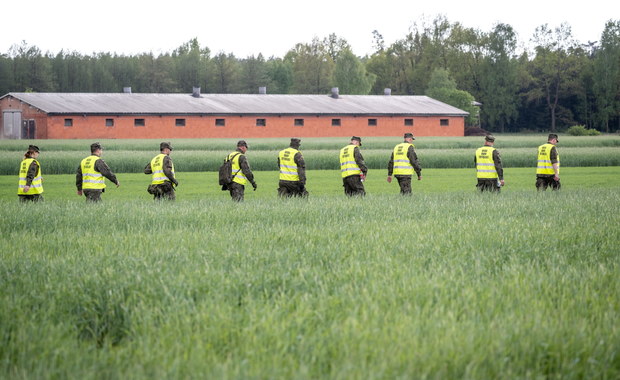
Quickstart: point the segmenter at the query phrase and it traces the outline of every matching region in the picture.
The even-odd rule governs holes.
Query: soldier
[[[501,187],[505,184],[503,177],[503,169],[499,152],[497,149],[493,148],[495,137],[491,135],[487,135],[485,138],[485,145],[482,147],[477,149],[475,154],[474,161],[476,167],[478,183],[476,187],[481,191],[491,191],[500,192]]]
[[[20,202],[25,202],[30,201],[34,202],[43,201],[43,189],[41,171],[40,165],[37,159],[39,155],[40,151],[38,147],[34,145],[29,145],[28,151],[26,152],[20,165],[18,186],[18,190],[17,192]]]
[[[555,145],[559,142],[557,134],[548,134],[548,142],[538,147],[538,156],[536,176],[536,189],[545,191],[549,186],[553,190],[560,190],[561,186],[560,179],[560,157]]]
[[[404,142],[397,145],[396,146],[393,151],[388,164],[388,171],[387,182],[391,183],[393,173],[398,181],[401,195],[411,195],[411,183],[413,172],[415,171],[418,180],[422,180],[421,171],[421,167],[418,161],[417,155],[415,151],[415,147],[412,142],[415,138],[412,133],[404,133]]]
[[[248,145],[243,139],[237,142],[237,149],[229,154],[228,158],[232,163],[232,170],[231,174],[232,178],[232,182],[228,185],[228,189],[233,200],[238,202],[244,200],[244,193],[245,185],[248,181],[252,184],[254,192],[258,188],[256,183],[245,154],[248,149]]]
[[[305,187],[306,180],[304,159],[302,154],[299,150],[301,140],[297,138],[291,138],[290,147],[279,152],[278,159],[278,164],[280,171],[279,180],[278,195],[282,197],[307,197],[308,193]]]
[[[77,169],[76,176],[77,195],[80,196],[84,193],[87,202],[97,202],[101,201],[101,194],[106,190],[105,177],[115,183],[117,188],[121,185],[115,175],[101,157],[104,148],[97,142],[90,145],[91,151],[91,155],[83,159]]]
[[[340,158],[341,174],[343,181],[344,192],[348,196],[352,196],[356,195],[365,196],[365,191],[363,181],[364,181],[368,170],[366,166],[362,155],[359,148],[362,146],[361,138],[353,135],[349,144],[340,150]]]
[[[172,145],[168,142],[162,142],[160,145],[160,153],[151,160],[144,169],[144,174],[152,174],[152,180],[151,184],[148,188],[148,192],[154,195],[154,200],[175,200],[175,187],[178,186],[178,182],[175,176],[174,165],[169,155],[173,149]]]

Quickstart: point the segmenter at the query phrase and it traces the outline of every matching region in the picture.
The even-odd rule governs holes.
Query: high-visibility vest
[[[100,159],[100,157],[92,155],[82,160],[80,165],[82,173],[82,189],[103,189],[106,187],[105,183],[105,179],[103,175],[99,172],[95,170],[95,165],[96,161]]]
[[[279,179],[286,181],[299,181],[298,167],[294,160],[295,155],[300,152],[293,148],[288,148],[279,152],[280,172]]]
[[[232,174],[232,181],[237,183],[241,185],[246,185],[248,181],[244,175],[241,169],[239,162],[240,158],[243,154],[236,151],[228,154],[228,159],[232,161],[231,176]]]
[[[498,176],[493,159],[493,153],[496,149],[487,145],[476,150],[476,162],[477,178],[484,179],[489,179],[498,178]]]
[[[41,169],[40,165],[38,161],[32,158],[27,158],[22,161],[20,168],[17,195],[29,195],[40,194],[44,192],[42,182]],[[26,192],[24,192],[24,188],[26,185],[26,180],[27,174],[31,164],[33,161],[37,163],[38,169],[35,177],[32,181],[29,190]]]
[[[163,167],[163,163],[164,159],[167,155],[162,153],[156,156],[151,160],[152,180],[153,185],[159,184],[163,184],[165,182],[171,182],[168,177],[164,174]],[[175,173],[174,169],[174,165],[171,161],[172,170],[173,177]]]
[[[550,157],[552,148],[555,146],[549,142],[538,147],[538,151],[537,168],[536,174],[549,175],[554,175],[555,173]],[[557,157],[558,175],[559,173],[560,161],[560,157],[558,152]]]
[[[393,153],[393,160],[394,164],[393,169],[393,175],[411,175],[414,173],[414,169],[411,163],[407,154],[410,146],[414,146],[413,144],[404,142],[395,146]]]
[[[354,149],[358,146],[351,144],[346,146],[340,150],[340,158],[341,174],[342,178],[354,175],[360,175],[362,172],[358,165],[355,161],[354,154]]]

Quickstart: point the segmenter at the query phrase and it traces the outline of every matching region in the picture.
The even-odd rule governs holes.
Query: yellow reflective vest
[[[288,148],[279,152],[280,172],[279,179],[286,181],[299,181],[298,167],[294,160],[295,155],[300,151],[293,148]]]
[[[162,184],[165,182],[171,182],[169,178],[164,174],[163,165],[164,159],[167,155],[162,153],[156,156],[151,160],[152,180],[151,184],[155,185],[158,184]],[[175,173],[174,169],[174,165],[171,161],[172,170],[173,177]]]
[[[393,153],[393,160],[394,164],[393,169],[393,175],[413,175],[414,169],[411,163],[407,154],[410,146],[414,146],[413,144],[404,142],[395,146]]]
[[[234,151],[228,155],[228,159],[232,161],[232,166],[231,173],[233,182],[235,182],[241,185],[246,185],[248,181],[244,175],[241,169],[239,162],[240,157],[244,154],[237,151]]]
[[[477,178],[484,179],[491,179],[498,178],[498,176],[493,159],[493,153],[496,149],[487,145],[476,150],[476,162]]]
[[[43,193],[42,179],[41,172],[41,167],[38,161],[32,158],[28,158],[23,160],[20,167],[19,176],[18,188],[17,195],[32,195],[39,194]],[[26,192],[24,192],[24,188],[26,185],[27,179],[26,181],[27,174],[31,164],[33,161],[37,163],[38,167],[37,173],[31,183],[29,190]]]
[[[103,189],[106,187],[105,183],[105,179],[103,175],[99,172],[95,170],[95,162],[101,158],[94,155],[92,155],[82,160],[80,165],[82,173],[82,189]]]
[[[359,175],[362,173],[361,170],[355,161],[354,149],[358,146],[351,144],[346,146],[340,150],[340,158],[341,174],[342,178],[348,177],[354,175]]]
[[[537,169],[536,174],[547,175],[554,175],[555,173],[551,160],[551,151],[554,146],[555,145],[548,143],[538,146],[538,150]],[[558,175],[559,173],[560,161],[560,157],[558,152],[557,157]]]

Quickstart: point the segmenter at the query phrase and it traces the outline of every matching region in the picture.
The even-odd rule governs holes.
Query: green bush
[[[599,131],[595,129],[588,129],[583,125],[577,125],[570,127],[567,131],[568,134],[572,136],[596,136],[601,135]]]

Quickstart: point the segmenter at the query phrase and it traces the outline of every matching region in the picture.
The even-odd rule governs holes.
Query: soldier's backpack
[[[233,178],[232,171],[232,162],[235,157],[241,153],[237,153],[231,157],[226,157],[223,163],[219,169],[219,185],[221,185],[223,190],[227,190],[227,186],[231,183]]]

